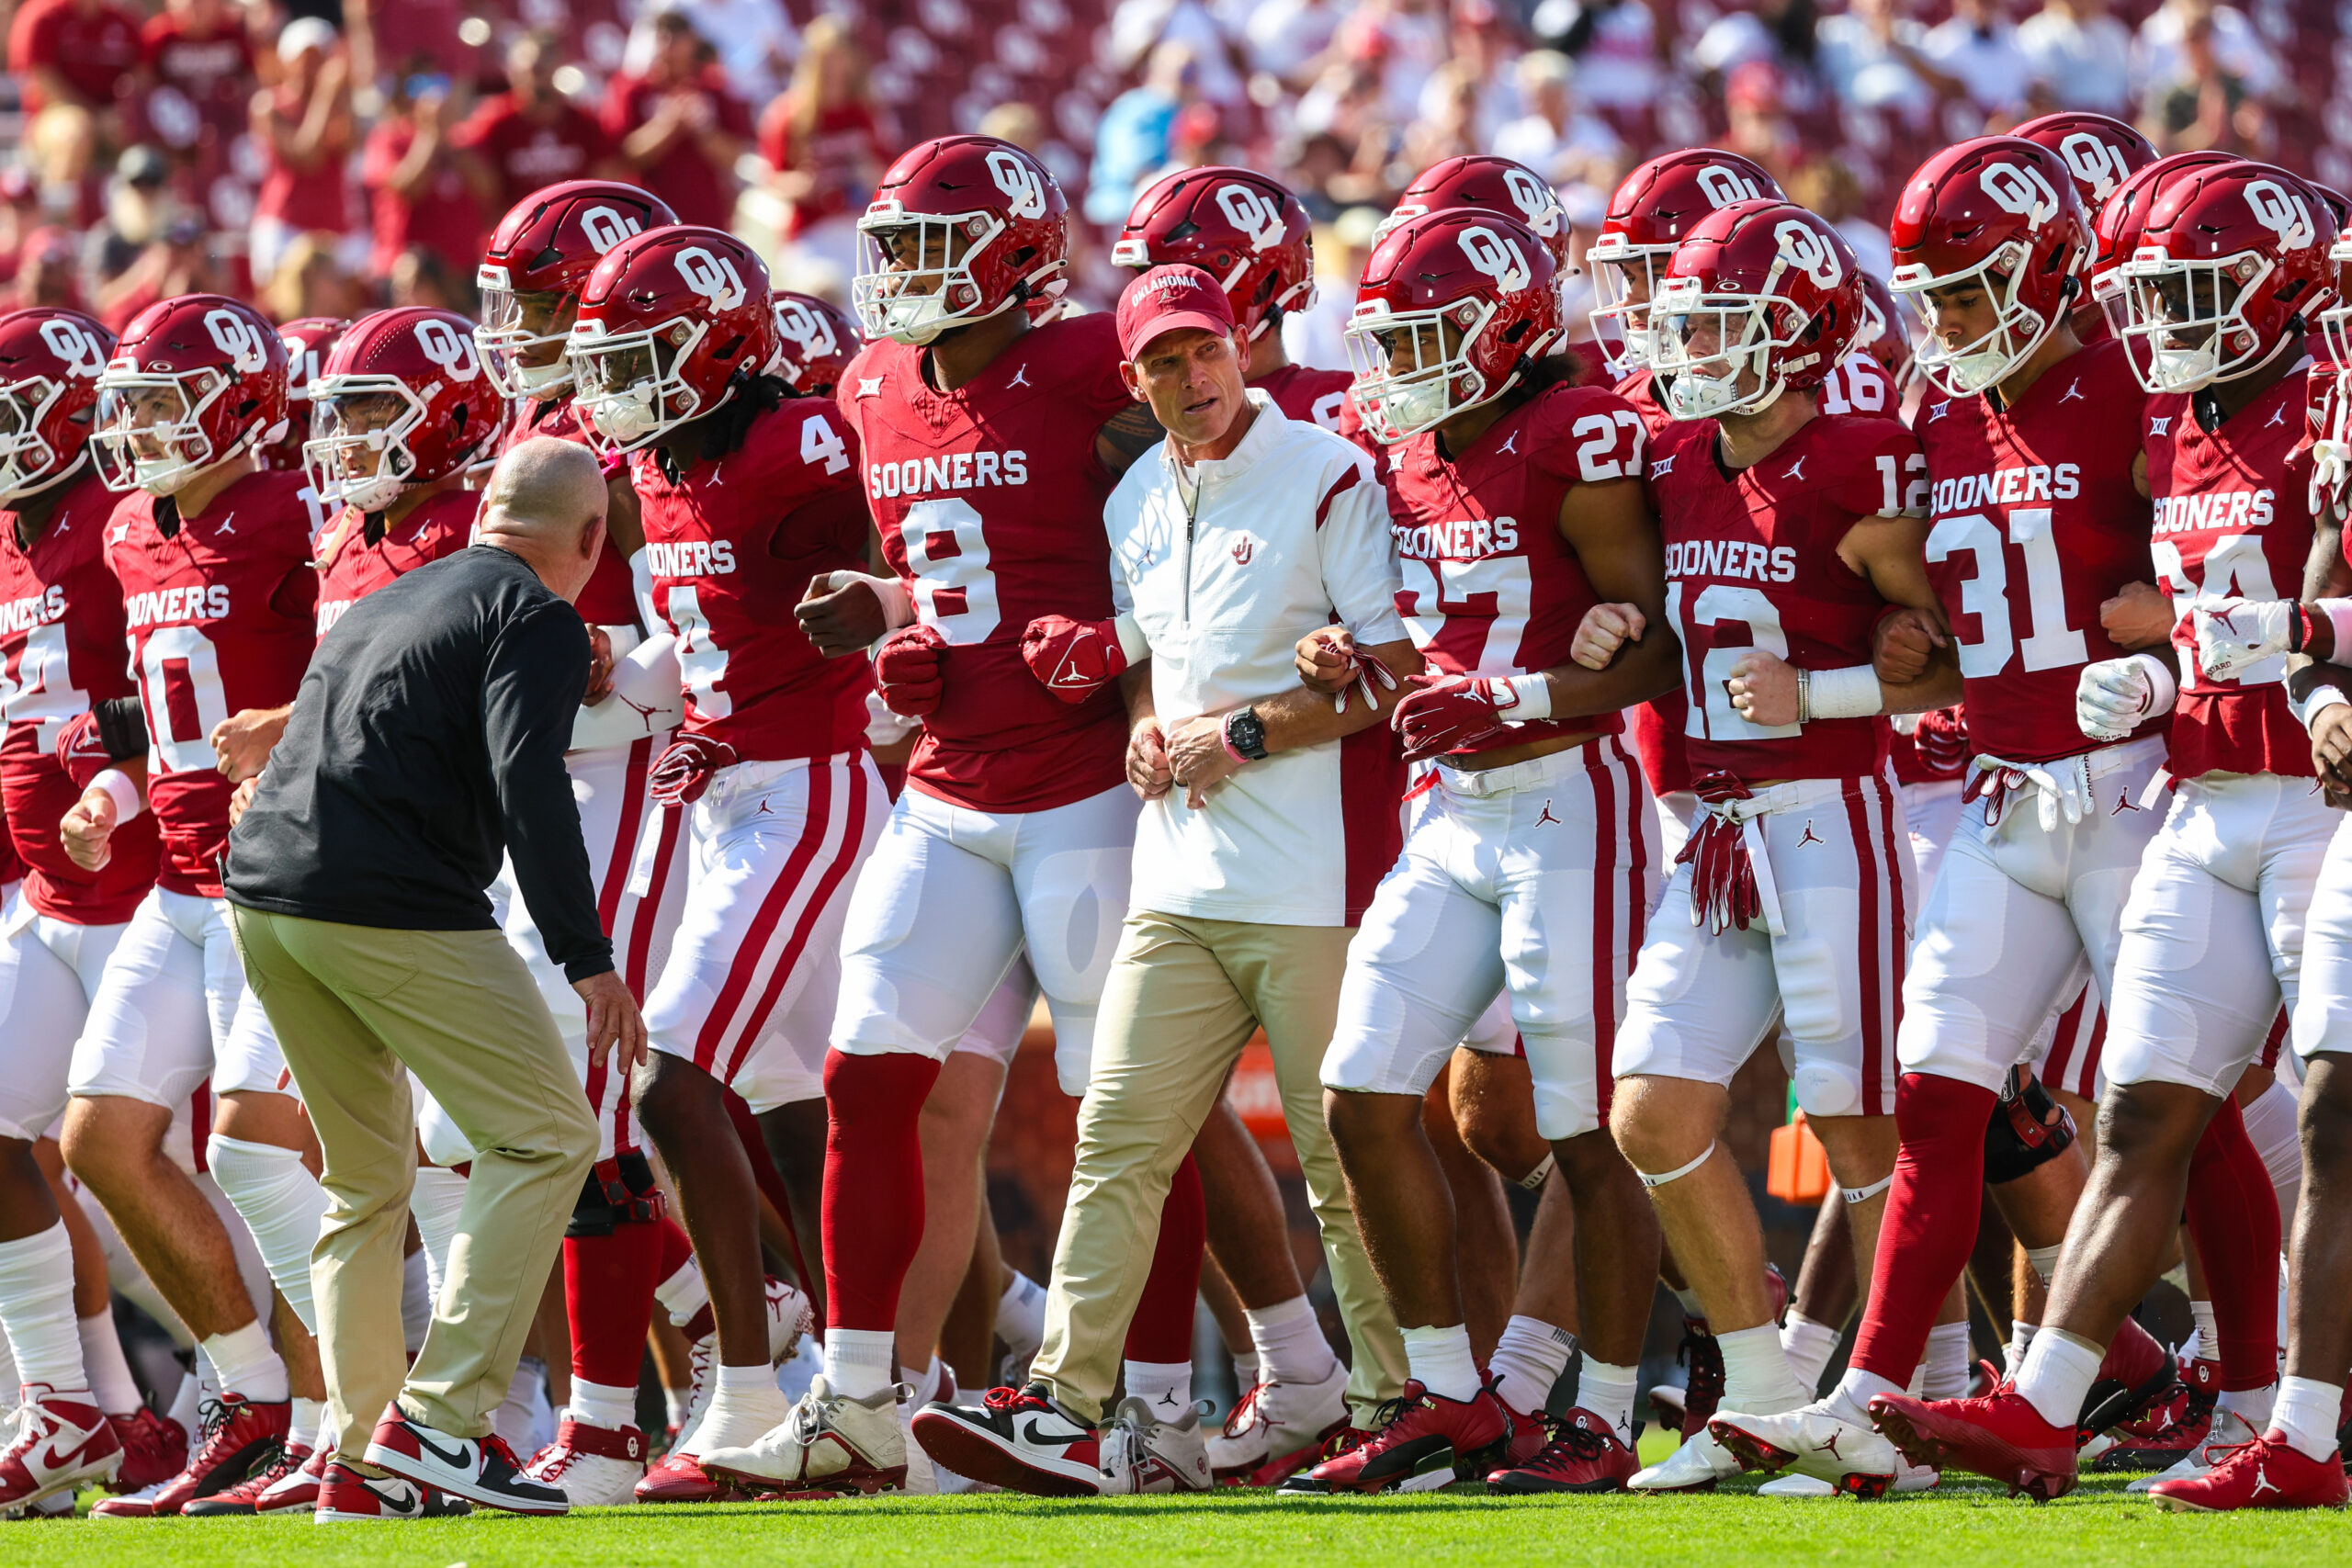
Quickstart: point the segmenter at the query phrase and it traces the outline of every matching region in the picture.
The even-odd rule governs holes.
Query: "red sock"
[[[691,1242],[684,1229],[677,1222],[664,1215],[652,1228],[659,1238],[657,1258],[653,1278],[656,1285],[667,1280],[694,1258]]]
[[[923,1226],[923,1166],[918,1129],[921,1110],[940,1071],[940,1063],[912,1054],[854,1055],[834,1051],[828,1055],[824,1075],[829,1124],[821,1210],[828,1327],[885,1332],[894,1327],[900,1286],[918,1247]]]
[[[1981,1208],[1985,1129],[1998,1098],[1994,1092],[1947,1077],[1908,1072],[1899,1078],[1895,1114],[1901,1141],[1873,1265],[1870,1294],[1850,1365],[1905,1386],[1924,1356],[1928,1335],[1944,1299],[1964,1267],[1974,1244]]]
[[[2281,1229],[2275,1191],[2264,1164],[2247,1136],[2236,1101],[2226,1097],[2191,1155],[2186,1215],[2215,1308],[2222,1391],[2234,1392],[2264,1388],[2277,1380],[2277,1300]]]
[[[652,1313],[662,1238],[659,1226],[623,1223],[605,1236],[567,1236],[562,1245],[565,1298],[572,1341],[572,1375],[605,1386],[629,1388],[637,1383]]]
[[[1162,1211],[1159,1237],[1149,1274],[1127,1333],[1124,1356],[1130,1360],[1159,1364],[1191,1361],[1193,1329],[1205,1242],[1205,1201],[1194,1155],[1188,1152],[1174,1174]]]

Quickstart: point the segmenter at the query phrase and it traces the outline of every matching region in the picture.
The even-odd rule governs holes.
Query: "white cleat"
[[[1101,1430],[1100,1466],[1102,1475],[1100,1492],[1107,1496],[1207,1490],[1213,1483],[1212,1471],[1200,1425],[1203,1404],[1189,1405],[1173,1421],[1161,1418],[1143,1400],[1132,1397],[1123,1399]]]
[[[1718,1482],[1734,1478],[1742,1473],[1738,1461],[1708,1431],[1694,1434],[1663,1461],[1637,1472],[1626,1483],[1629,1491],[1658,1493],[1713,1490]]]
[[[1934,1489],[1939,1484],[1940,1472],[1934,1467],[1916,1465],[1901,1459],[1898,1453],[1898,1470],[1891,1491],[1895,1494],[1916,1494]]]
[[[540,1451],[524,1467],[527,1477],[562,1489],[572,1506],[612,1506],[635,1503],[635,1488],[647,1473],[646,1439],[636,1427],[601,1428],[566,1417],[560,1422],[555,1440]]]
[[[811,1500],[902,1490],[910,1472],[905,1432],[897,1405],[907,1385],[892,1385],[864,1400],[835,1395],[821,1375],[784,1422],[744,1448],[710,1448],[699,1457],[705,1472],[762,1493],[780,1493],[786,1500]]]
[[[1809,1475],[1792,1472],[1776,1477],[1758,1487],[1757,1495],[1779,1498],[1812,1499],[1835,1497],[1838,1495],[1836,1488],[1827,1483]]]
[[[1708,1432],[1747,1471],[1770,1472],[1792,1467],[1801,1473],[1826,1482],[1838,1491],[1866,1498],[1881,1497],[1894,1484],[1901,1461],[1890,1440],[1871,1427],[1842,1418],[1822,1403],[1767,1416],[1721,1411],[1709,1420]]]
[[[2159,1482],[2194,1479],[2209,1472],[2229,1450],[2249,1442],[2260,1436],[2243,1416],[2233,1411],[2215,1408],[2205,1443],[2194,1448],[2162,1473],[2137,1478],[2127,1484],[2127,1493],[2146,1494]]]
[[[1331,1371],[1318,1382],[1294,1385],[1264,1378],[1245,1393],[1218,1432],[1207,1438],[1205,1448],[1213,1476],[1221,1481],[1247,1477],[1272,1462],[1295,1454],[1303,1464],[1312,1460],[1326,1432],[1348,1416],[1344,1395],[1350,1373],[1335,1358]]]

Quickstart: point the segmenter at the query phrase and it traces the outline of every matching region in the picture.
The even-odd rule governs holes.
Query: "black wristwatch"
[[[1263,760],[1267,756],[1264,725],[1251,707],[1245,706],[1227,714],[1223,723],[1223,737],[1233,750],[1250,761]]]

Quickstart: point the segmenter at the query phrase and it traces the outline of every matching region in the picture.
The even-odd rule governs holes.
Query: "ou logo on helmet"
[[[732,260],[696,245],[681,251],[676,257],[675,267],[685,285],[707,299],[715,310],[729,310],[742,303],[747,292]]]
[[[997,186],[1009,199],[1009,212],[1012,217],[1024,219],[1044,217],[1046,209],[1044,182],[1039,171],[1019,153],[1006,150],[997,150],[987,154],[986,164]]]
[[[1216,204],[1234,227],[1250,240],[1253,252],[1263,252],[1280,243],[1285,228],[1281,207],[1254,187],[1237,182],[1221,185],[1216,192]]]
[[[1719,209],[1742,200],[1762,198],[1763,193],[1754,181],[1729,166],[1710,164],[1701,167],[1696,175],[1696,185],[1713,209]]]
[[[1508,192],[1525,218],[1532,231],[1542,236],[1554,235],[1563,213],[1555,191],[1530,171],[1514,168],[1504,171],[1504,182]]]
[[[1843,278],[1843,268],[1833,246],[1819,233],[1802,220],[1792,219],[1781,222],[1774,231],[1779,254],[1792,266],[1807,275],[1817,285],[1825,288],[1836,288]]]
[[[471,381],[480,373],[480,364],[470,334],[459,332],[447,322],[437,319],[427,319],[415,324],[414,334],[420,350],[428,361],[438,367],[454,381]]]
[[[600,256],[641,231],[641,224],[634,218],[605,206],[599,205],[586,209],[581,214],[580,224],[583,237]]]
[[[2057,150],[2073,175],[2091,188],[2097,200],[2104,201],[2131,175],[2119,150],[2090,132],[2078,131],[2063,138]]]
[[[1532,268],[1515,243],[1482,225],[1464,229],[1458,241],[1467,261],[1475,269],[1492,279],[1499,290],[1509,294],[1524,288],[1532,282]]]
[[[219,350],[230,357],[233,368],[243,374],[263,370],[268,363],[263,333],[238,312],[225,308],[217,308],[207,312],[204,318],[205,326]]]
[[[102,342],[70,320],[51,317],[41,322],[40,334],[45,345],[65,365],[68,372],[77,377],[95,377],[104,370],[107,356]]]
[[[2040,169],[2009,163],[1996,163],[1984,168],[1979,176],[1982,188],[2004,211],[2025,218],[2030,228],[2038,229],[2061,210],[2060,197]]]
[[[2252,182],[2245,189],[2246,203],[2255,220],[2275,233],[2281,249],[2293,250],[2310,245],[2316,237],[2316,230],[2303,197],[2267,179]]]
[[[803,358],[813,358],[834,353],[839,348],[831,324],[820,313],[812,310],[796,299],[779,302],[776,312],[778,331],[783,337],[794,344]]]

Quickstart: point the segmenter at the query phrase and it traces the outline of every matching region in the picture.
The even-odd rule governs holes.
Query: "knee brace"
[[[650,1224],[658,1223],[666,1213],[666,1196],[655,1183],[650,1163],[641,1152],[630,1151],[596,1163],[588,1172],[565,1234],[569,1237],[609,1236],[621,1224]]]
[[[2028,1066],[2013,1066],[1988,1120],[1984,1136],[1984,1180],[1996,1185],[2019,1179],[2060,1155],[2075,1142],[2078,1133],[2068,1111],[2053,1099]]]

